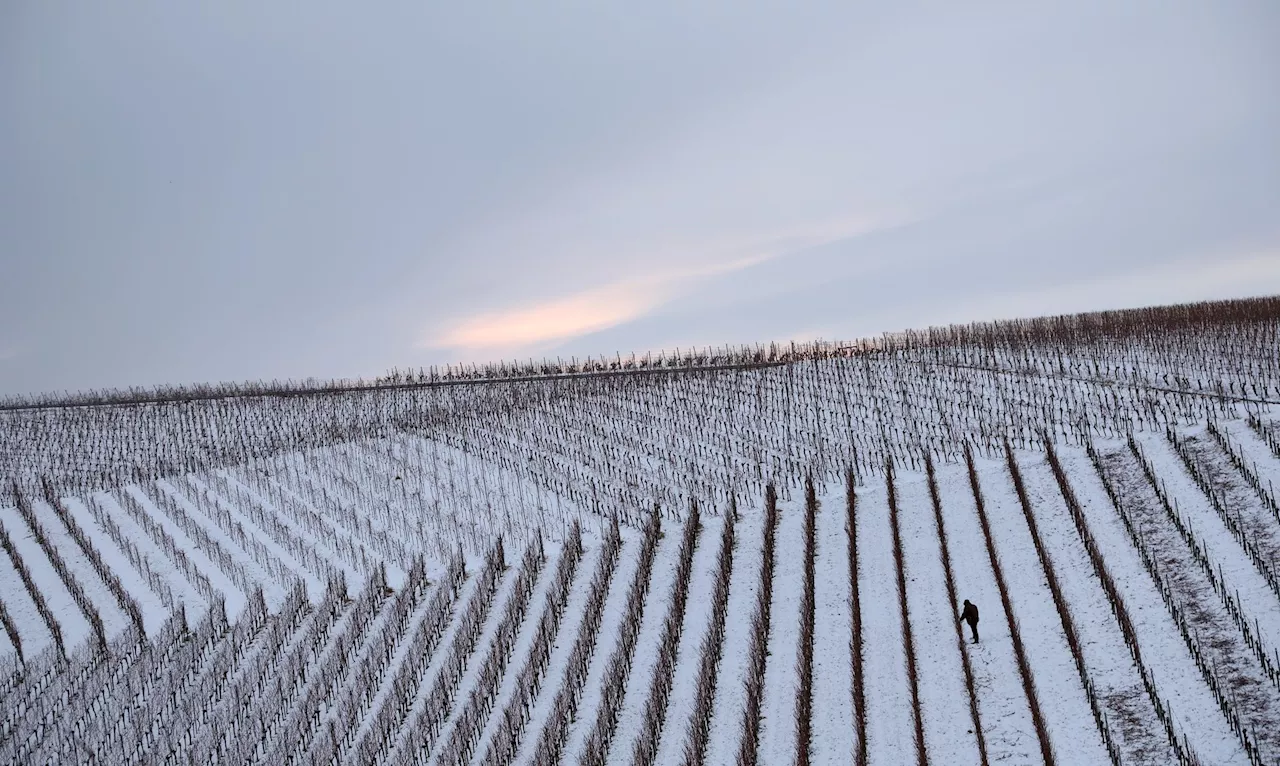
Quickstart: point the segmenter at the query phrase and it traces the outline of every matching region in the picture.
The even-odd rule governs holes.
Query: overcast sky
[[[201,381],[377,375],[394,366],[585,354],[784,339],[849,338],[929,324],[1280,292],[1280,4],[1273,0],[794,3],[786,0],[527,2],[111,2],[75,4],[13,1],[0,4],[0,393]]]

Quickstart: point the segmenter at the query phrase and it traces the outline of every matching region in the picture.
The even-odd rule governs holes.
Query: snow
[[[19,512],[15,509],[0,510],[0,523],[4,524],[14,547],[24,562],[36,586],[42,594],[50,610],[61,628],[65,647],[69,654],[89,638],[92,630],[85,615],[73,598]]]
[[[329,464],[330,455],[327,451],[318,453],[302,453],[288,456],[292,469],[277,479],[276,484],[291,498],[323,519],[336,536],[349,543],[365,559],[372,561],[380,560],[385,564],[388,583],[397,588],[407,574],[407,564],[399,560],[386,542],[386,538],[377,536],[372,529],[372,523],[367,519],[363,530],[359,528],[360,515],[355,512],[356,502],[338,491],[337,487],[344,481],[348,481],[338,468]],[[296,479],[297,486],[286,484],[286,479]]]
[[[120,530],[124,540],[132,542],[154,572],[169,585],[176,603],[185,605],[188,620],[193,623],[202,619],[208,608],[207,601],[178,567],[174,564],[165,550],[140,527],[131,515],[122,508],[115,497],[107,493],[98,493],[94,497],[100,508]],[[136,599],[146,594],[142,590],[132,591]],[[103,536],[104,545],[111,538]]]
[[[1227,509],[1244,531],[1246,541],[1264,563],[1268,564],[1272,575],[1280,578],[1280,520],[1273,511],[1264,504],[1259,494],[1247,481],[1220,446],[1204,428],[1182,429],[1180,437],[1186,450],[1191,456],[1197,471],[1210,485],[1214,494]]]
[[[943,565],[931,498],[923,477],[903,474],[898,477],[899,520],[907,574],[908,604],[915,641],[926,749],[930,762],[960,766],[979,763],[979,753],[968,702],[961,659],[954,637],[955,625],[959,609],[948,601]]]
[[[144,512],[169,535],[192,563],[197,571],[203,574],[210,582],[215,591],[224,594],[228,618],[234,621],[242,611],[248,596],[235,585],[223,570],[215,564],[185,532],[172,521],[167,514],[160,510],[146,490],[137,486],[131,486],[125,489],[139,504]]]
[[[1264,671],[1232,617],[1228,602],[1215,591],[1211,577],[1213,570],[1197,561],[1158,501],[1152,487],[1130,453],[1122,450],[1105,458],[1108,474],[1119,488],[1123,507],[1138,527],[1144,541],[1160,564],[1159,576],[1169,589],[1171,599],[1181,612],[1184,620],[1214,674],[1230,689],[1232,712],[1241,716],[1248,735],[1262,737],[1264,757],[1273,750],[1280,751],[1280,741],[1271,722],[1280,709],[1280,696],[1276,687],[1266,679]]]
[[[1069,475],[1079,479],[1075,488],[1090,528],[1109,569],[1117,583],[1133,620],[1141,653],[1155,679],[1160,693],[1170,706],[1176,729],[1188,739],[1191,748],[1205,763],[1227,765],[1248,763],[1247,758],[1208,688],[1200,679],[1200,673],[1186,649],[1156,587],[1151,580],[1086,456],[1068,453],[1063,455],[1062,462]]]
[[[762,559],[761,543],[764,515],[758,511],[753,513],[744,512],[735,529],[734,571],[730,584],[723,654],[720,667],[711,723],[706,761],[710,764],[732,763],[736,758],[742,735],[741,725],[745,698],[744,690],[751,633],[746,622],[754,610],[757,597]]]
[[[274,560],[274,564],[283,572],[268,575],[273,582],[284,583],[286,572],[303,580],[307,588],[310,600],[317,602],[323,596],[324,584],[321,580],[244,513],[235,505],[194,475],[189,475],[185,477],[186,487],[182,489],[187,497],[204,497],[207,502],[216,503],[218,507],[225,509],[234,523],[240,527],[249,539],[257,541],[267,552],[268,561]]]
[[[520,576],[518,565],[509,564],[499,583],[498,589],[478,639],[469,658],[453,698],[454,702],[450,716],[439,732],[432,749],[430,763],[434,763],[444,743],[448,742],[473,689],[478,683],[479,671],[484,663],[484,659],[493,649],[494,640],[508,604],[515,594],[515,585]]]
[[[142,614],[145,632],[151,637],[163,625],[170,613],[158,595],[148,586],[145,578],[134,568],[125,555],[110,537],[97,523],[89,509],[77,498],[62,498],[63,503],[71,517],[93,543],[108,568],[121,582],[123,588],[136,602]]]
[[[279,734],[282,728],[287,727],[293,714],[319,687],[328,666],[335,663],[341,638],[365,628],[352,623],[359,604],[353,600],[338,612],[336,620],[328,628],[327,634],[329,638],[310,658],[297,678],[290,680],[297,684],[288,698],[280,700],[278,706],[265,712],[273,717],[267,724],[262,740],[255,752],[254,762],[261,762],[272,754],[281,742]],[[305,732],[298,731],[290,733],[289,745],[299,743]]]
[[[656,550],[651,579],[642,618],[642,624],[636,646],[623,704],[619,713],[616,733],[612,741],[608,762],[612,764],[630,763],[635,740],[639,732],[643,709],[656,663],[658,643],[674,585],[674,576],[678,565],[681,540],[681,526],[674,523],[664,523],[662,537]],[[581,709],[578,717],[584,717]]]
[[[590,557],[591,563],[587,565],[585,557],[579,567],[590,567],[581,570],[569,598],[559,631],[550,653],[546,674],[538,695],[531,705],[530,719],[526,726],[522,742],[513,762],[519,764],[531,761],[544,729],[551,724],[549,717],[557,695],[568,680],[568,661],[572,654],[586,615],[587,601],[592,579],[603,554],[602,546],[597,545]],[[637,537],[624,530],[620,530],[619,548],[615,557],[604,600],[599,603],[601,626],[608,615],[608,594],[623,590],[617,587],[617,578],[625,576],[627,556],[633,557],[638,547]],[[598,630],[586,639],[592,646],[588,671],[592,666],[605,636]],[[577,711],[580,716],[590,676],[583,675]],[[565,730],[566,742],[569,731]]]
[[[418,680],[418,686],[403,722],[412,721],[425,708],[428,695],[440,674],[448,655],[448,649],[452,644],[461,626],[462,618],[467,612],[471,600],[481,595],[477,588],[476,570],[468,565],[468,572],[472,574],[464,582],[458,594],[450,621],[427,665]],[[396,740],[392,751],[403,746],[404,727],[402,725],[393,736]],[[496,606],[500,594],[494,596],[495,603],[490,607],[490,615]],[[399,754],[402,760],[408,756],[404,754]]]
[[[784,501],[779,499],[779,521],[777,530],[769,641],[762,702],[758,753],[761,763],[786,763],[793,757],[796,749],[796,691],[799,681],[797,670],[804,575],[804,508],[802,500]]]
[[[1243,551],[1205,496],[1191,479],[1180,459],[1164,439],[1143,439],[1142,443],[1144,451],[1169,491],[1178,500],[1176,509],[1208,552],[1228,590],[1234,594],[1249,624],[1257,624],[1259,637],[1266,647],[1266,654],[1271,655],[1280,647],[1280,600],[1270,588],[1254,564]]]
[[[11,618],[16,625],[26,659],[32,658],[53,645],[53,638],[20,576],[8,555],[0,555],[0,596],[3,600]],[[0,509],[0,519],[10,519],[16,515],[16,508]],[[9,534],[13,538],[14,532],[10,529]]]
[[[1108,756],[1097,729],[1041,564],[1035,550],[1027,522],[1005,466],[994,466],[981,477],[992,533],[1035,684],[1040,707],[1054,752],[1060,763],[1086,765],[1107,762]]]
[[[371,698],[368,708],[352,738],[352,750],[367,735],[375,715],[390,698],[392,684],[401,666],[408,658],[409,651],[413,643],[413,639],[423,627],[423,622],[431,606],[435,594],[434,589],[430,589],[420,599],[407,621],[405,630],[398,643],[391,660],[387,664],[379,681],[377,690]],[[436,588],[443,587],[437,583]]]
[[[548,597],[563,555],[563,548],[555,549],[548,546],[546,560],[532,592],[526,614],[513,645],[503,678],[496,692],[492,708],[470,761],[478,764],[485,754],[485,749],[492,738],[497,728],[502,725],[502,712],[515,691],[517,678],[528,661],[532,650],[533,640],[544,614],[550,607]],[[570,595],[582,596],[596,555],[584,551],[577,564],[570,585]],[[558,632],[564,630],[564,617],[562,616]]]
[[[938,483],[958,599],[970,601],[978,606],[980,643],[970,642],[966,628],[965,650],[970,658],[978,700],[979,713],[989,758],[993,762],[1031,763],[1040,760],[1039,748],[1015,658],[1007,621],[987,553],[968,476],[963,466],[950,466],[938,473]]]
[[[1059,581],[1080,638],[1082,654],[1110,724],[1111,731],[1129,762],[1156,766],[1176,761],[1176,755],[1168,743],[1155,710],[1142,684],[1140,672],[1132,658],[1098,577],[1067,509],[1056,481],[1045,462],[1023,462],[1022,470],[1028,493],[1036,505],[1036,520],[1049,557],[1059,575]],[[1071,479],[1074,490],[1078,480]]]
[[[715,517],[701,516],[702,530],[694,556],[681,636],[666,717],[659,745],[656,764],[676,763],[683,753],[693,712],[693,705],[701,656],[701,647],[708,630],[712,612],[712,593],[717,572],[717,558],[724,521]]]
[[[865,696],[867,701],[867,744],[870,761],[876,764],[900,763],[913,759],[913,723],[902,631],[888,502],[883,477],[859,491],[856,517],[858,541],[859,589],[863,623]]]
[[[270,493],[259,488],[233,471],[223,470],[199,479],[192,476],[189,480],[203,485],[229,507],[236,507],[236,500],[245,498],[273,520],[280,529],[279,534],[292,540],[291,544],[313,555],[318,563],[309,567],[304,561],[297,561],[295,555],[273,539],[272,543],[282,560],[294,560],[294,570],[307,581],[311,600],[316,603],[323,593],[317,594],[312,588],[325,585],[330,575],[342,575],[349,584],[362,580],[362,573],[331,549],[321,535],[315,534],[313,518],[305,525],[300,514],[286,502],[277,503],[266,496]],[[269,483],[275,487],[279,496],[279,486]]]
[[[431,598],[415,601],[403,633],[385,636],[388,660],[366,689],[354,688],[360,661],[381,654],[390,599],[356,625],[349,603],[329,625],[314,656],[299,657],[301,629],[267,657],[260,637],[242,646],[218,643],[199,653],[165,642],[147,672],[169,673],[160,657],[182,658],[185,686],[148,685],[105,663],[91,672],[122,674],[83,731],[145,732],[152,757],[224,735],[223,761],[241,759],[231,735],[217,729],[233,706],[271,725],[256,758],[265,764],[284,751],[303,763],[328,748],[328,724],[366,691],[371,695],[339,760],[353,762],[378,710],[396,711],[393,740],[403,743],[445,667],[462,614],[475,594],[477,555],[501,535],[509,555],[541,535],[549,548],[469,763],[482,764],[529,656],[569,522],[583,521],[585,544],[515,763],[528,764],[566,677],[608,513],[636,525],[657,502],[667,517],[641,614],[609,763],[631,762],[673,593],[684,510],[695,496],[704,512],[674,666],[656,762],[680,763],[688,735],[724,509],[731,491],[741,500],[724,637],[705,764],[731,764],[739,752],[750,629],[760,579],[763,486],[773,480],[781,497],[761,714],[759,762],[784,766],[796,759],[796,702],[805,541],[800,485],[809,471],[818,481],[811,762],[848,765],[858,747],[852,692],[852,615],[843,469],[847,460],[862,472],[858,512],[859,586],[871,763],[914,762],[914,726],[885,478],[866,469],[891,454],[897,461],[898,517],[925,748],[930,764],[972,766],[980,760],[962,661],[972,661],[981,732],[992,763],[1039,763],[1039,746],[965,466],[945,451],[966,437],[974,442],[991,531],[1050,738],[1061,765],[1108,762],[1041,563],[997,443],[1003,433],[1032,446],[1041,423],[1073,443],[1075,417],[1094,435],[1134,430],[1213,568],[1202,569],[1120,442],[1099,443],[1124,473],[1125,506],[1161,564],[1160,583],[1153,582],[1083,452],[1062,444],[1058,451],[1135,624],[1143,663],[1135,661],[1042,452],[1017,452],[1037,526],[1079,636],[1086,670],[1126,764],[1154,766],[1176,760],[1140,675],[1147,668],[1180,733],[1206,766],[1249,761],[1183,641],[1158,587],[1186,611],[1200,644],[1234,686],[1232,703],[1264,742],[1264,762],[1280,754],[1274,721],[1280,694],[1246,644],[1256,634],[1268,656],[1280,649],[1280,600],[1164,439],[1160,420],[1173,418],[1227,503],[1249,523],[1249,548],[1280,551],[1280,525],[1205,430],[1204,415],[1231,415],[1193,359],[1176,369],[1193,381],[1159,381],[1161,353],[1114,360],[1102,346],[1052,359],[972,348],[915,356],[906,351],[742,373],[654,377],[652,386],[621,379],[600,388],[574,382],[407,393],[358,438],[325,445],[312,433],[295,452],[284,438],[246,462],[196,461],[196,473],[173,475],[179,453],[155,474],[143,469],[130,477],[170,476],[89,496],[96,483],[72,484],[64,504],[138,603],[152,637],[180,603],[194,626],[214,595],[226,596],[232,619],[259,584],[273,610],[301,577],[312,602],[322,601],[330,577],[340,574],[359,595],[380,566],[396,588],[419,556],[433,574],[461,551],[471,571],[431,656],[407,656]],[[630,526],[614,570],[562,761],[577,764],[600,709],[605,669],[616,648],[641,541]],[[431,753],[389,755],[438,761],[477,683],[518,575],[514,562],[505,572],[449,701]],[[74,646],[84,646],[88,625],[15,509],[0,508],[0,515]],[[982,643],[956,642],[957,605],[948,598],[939,532],[919,456],[935,455],[944,526],[959,593],[982,609]],[[57,517],[36,502],[51,539],[116,636],[126,617]],[[51,635],[8,558],[0,555],[0,593],[20,632],[28,659],[51,645]],[[1280,462],[1241,420],[1224,420],[1221,426],[1266,480],[1280,480]],[[0,690],[7,700],[78,693],[68,675],[42,693],[37,672]],[[46,722],[25,753],[72,755]],[[1147,388],[1096,383],[1114,378],[1207,392],[1169,400]],[[280,666],[298,670],[303,684],[282,700],[274,683]],[[278,421],[249,419],[237,437],[261,441]],[[383,404],[354,397],[344,401],[355,421]],[[213,657],[239,657],[228,679],[215,678]],[[0,669],[13,667],[14,647],[0,634]],[[391,684],[400,668],[421,671],[404,690]],[[156,419],[155,440],[182,438]],[[358,639],[343,657],[336,650],[341,636]],[[226,439],[224,423],[195,423]],[[1259,694],[1277,705],[1245,710]],[[1247,628],[1231,620],[1235,598]]]
[[[83,553],[63,522],[45,502],[33,502],[33,509],[54,549],[58,552],[71,574],[80,585],[103,621],[107,639],[112,638],[127,628],[130,623],[129,619],[101,578],[93,568],[87,556]]]
[[[1273,497],[1280,500],[1280,495],[1275,494],[1280,490],[1280,461],[1265,442],[1244,422],[1219,423],[1219,427],[1227,436],[1231,443],[1243,451],[1246,462],[1259,477]]]
[[[248,581],[238,583],[247,597],[254,587],[262,587],[269,609],[277,610],[287,594],[284,581],[276,578],[239,544],[223,526],[215,521],[193,502],[187,494],[170,481],[162,480],[154,484],[156,493],[168,504],[177,507],[212,544],[214,550],[221,550],[230,558],[230,563],[225,565],[219,562],[229,579]],[[205,549],[211,560],[215,554]]]
[[[269,656],[265,649],[255,652],[254,662],[250,662],[248,657],[235,671],[234,690],[224,695],[221,704],[224,714],[231,716],[239,715],[249,718],[277,713],[280,705],[284,701],[274,697],[273,684],[268,672],[298,652],[300,643],[310,631],[323,627],[318,625],[321,613],[317,610],[312,610],[300,617],[296,629],[289,633]],[[243,734],[232,729],[218,730],[219,718],[211,714],[206,745],[212,753],[234,745]],[[236,705],[241,702],[241,694],[248,698],[247,705],[243,711],[236,709]],[[340,612],[333,619],[340,619]],[[260,684],[261,690],[255,689]]]
[[[16,648],[10,639],[7,631],[0,631],[0,677],[7,675],[12,662],[16,661],[17,655]]]
[[[633,535],[629,540],[625,537],[604,609],[594,650],[574,721],[570,726],[562,756],[562,763],[577,763],[585,745],[601,704],[605,668],[617,645],[629,588],[639,566],[639,554],[642,541],[641,536]],[[525,766],[531,763],[533,743],[529,737],[516,762]],[[541,703],[534,717],[535,722],[545,720],[548,705]],[[657,553],[663,548],[660,543]]]
[[[377,560],[376,556],[364,556],[364,545],[342,526],[324,514],[320,513],[301,494],[273,479],[257,476],[258,481],[253,481],[241,472],[229,469],[220,473],[234,486],[238,486],[266,508],[276,513],[278,519],[293,526],[305,542],[332,564],[343,571],[351,588],[357,591],[371,570],[370,559]],[[387,564],[388,582],[399,582],[406,575],[396,565]],[[364,560],[364,566],[357,566],[357,559]],[[268,495],[277,495],[281,500],[273,499]],[[323,526],[323,532],[316,529],[316,525]],[[352,551],[359,551],[361,555],[357,557]]]
[[[395,645],[401,644],[413,622],[406,623],[404,634],[387,634],[388,623],[394,618],[398,599],[418,599],[412,605],[412,613],[416,613],[430,599],[430,588],[414,593],[401,592],[384,598],[373,617],[365,626],[361,626],[364,631],[359,647],[340,668],[339,676],[323,706],[318,728],[320,732],[326,731],[330,725],[336,725],[336,720],[344,708],[360,690],[354,687],[351,682],[357,675],[358,671],[369,656],[386,648],[382,640]],[[320,746],[323,734],[312,737],[312,748]],[[375,678],[373,682],[376,686],[379,680]]]
[[[1088,763],[1105,758],[1007,471],[1000,461],[979,461],[983,489],[997,546],[1009,584],[1054,747],[1063,763]],[[977,761],[964,687],[927,488],[920,474],[902,472],[897,476],[910,611],[915,634],[926,745],[931,761],[960,764]],[[983,644],[965,644],[975,662],[983,726],[994,760],[1034,758],[1036,745],[963,467],[946,465],[938,474],[960,594],[983,608]],[[1034,510],[1082,637],[1087,661],[1108,712],[1129,717],[1129,727],[1159,734],[1149,703],[1048,469],[1037,455],[1019,454]],[[888,514],[882,479],[860,489],[859,526],[872,760],[885,763],[911,748],[911,724]],[[824,489],[818,520],[817,611],[815,645],[814,763],[844,763],[855,746],[850,683],[848,574],[842,486]],[[782,759],[794,747],[795,659],[798,639],[803,512],[800,502],[782,501],[761,746],[764,762]],[[725,649],[712,724],[708,763],[730,761],[737,751],[747,632],[733,626],[750,612],[759,570],[760,512],[748,510],[739,525]],[[1160,438],[1151,435],[1142,442],[1212,555],[1268,638],[1276,635],[1271,593],[1217,519]],[[695,558],[689,601],[658,762],[674,761],[684,743],[699,647],[706,628],[720,518],[707,517]],[[650,686],[653,644],[666,610],[679,543],[678,526],[669,523],[662,542],[611,761],[626,760],[638,729],[639,694]],[[634,559],[634,540],[626,545],[606,603],[606,615],[567,752],[570,763],[596,710],[601,669],[610,652]],[[595,551],[581,561],[549,671],[535,705],[520,758],[526,760],[563,675],[561,666],[575,634]],[[472,760],[478,762],[515,684],[514,672],[523,664],[556,560],[553,553],[540,577],[492,713]],[[165,609],[81,502],[69,498],[68,510],[93,535],[113,568],[138,597],[151,625]],[[1170,659],[1188,661],[1175,633],[1167,654],[1152,662],[1163,694],[1173,699],[1175,716],[1202,683],[1194,667],[1184,681],[1169,682]],[[1160,736],[1121,742],[1136,762],[1157,763],[1170,755]],[[304,566],[242,513],[236,520],[268,546],[287,571],[302,572]],[[1232,736],[1218,749],[1201,734],[1192,745],[1203,756],[1242,757]],[[500,592],[476,651],[481,657],[504,603]],[[190,554],[192,543],[149,504],[143,505]],[[1073,480],[1093,469],[1077,453],[1063,450]],[[151,543],[123,513],[116,522],[140,547]],[[383,687],[403,658],[404,640],[382,677]],[[238,546],[237,560],[245,567],[260,567]],[[463,700],[474,682],[467,677],[454,699]],[[1156,615],[1172,628],[1156,594]],[[58,550],[74,544],[62,530]],[[110,596],[98,582],[95,603]],[[376,710],[388,689],[381,688],[371,710]],[[238,515],[227,495],[218,499]],[[175,587],[186,581],[170,570]]]

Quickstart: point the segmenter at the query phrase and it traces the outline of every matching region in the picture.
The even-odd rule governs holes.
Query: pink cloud
[[[615,327],[642,317],[711,278],[741,270],[810,247],[871,231],[901,222],[901,216],[891,216],[880,220],[848,216],[774,232],[769,236],[738,240],[724,239],[705,249],[689,247],[663,248],[663,256],[684,251],[690,261],[697,250],[705,257],[708,250],[722,254],[717,262],[624,279],[591,287],[565,296],[467,317],[426,333],[418,346],[422,348],[516,352]],[[669,262],[669,257],[657,260]]]

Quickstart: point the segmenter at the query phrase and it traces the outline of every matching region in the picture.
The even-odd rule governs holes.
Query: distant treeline
[[[1261,297],[1206,302],[984,322],[890,333],[871,342],[879,350],[928,347],[976,345],[981,346],[998,345],[1003,346],[1056,344],[1128,339],[1190,330],[1195,331],[1226,325],[1267,324],[1280,318],[1280,296]],[[861,343],[855,348],[866,348]]]
[[[0,411],[119,405],[173,403],[246,397],[293,397],[417,387],[599,375],[737,369],[843,356],[962,346],[999,347],[1005,348],[1051,344],[1065,350],[1076,344],[1144,337],[1230,325],[1268,325],[1280,318],[1280,296],[1263,297],[964,324],[898,332],[852,341],[817,341],[680,349],[622,356],[535,360],[437,366],[392,371],[372,379],[318,379],[227,382],[29,394],[0,398]],[[1265,331],[1275,334],[1274,324]]]

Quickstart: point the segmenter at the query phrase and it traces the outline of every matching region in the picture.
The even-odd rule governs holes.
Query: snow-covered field
[[[1146,332],[1118,332],[1130,315],[971,337],[901,337],[851,350],[818,343],[793,353],[727,352],[641,374],[599,366],[551,376],[265,397],[0,409],[0,543],[0,762],[17,763],[831,764],[1276,764],[1280,758],[1280,402],[1280,321],[1241,312]],[[978,605],[980,643],[958,619],[961,599]]]

